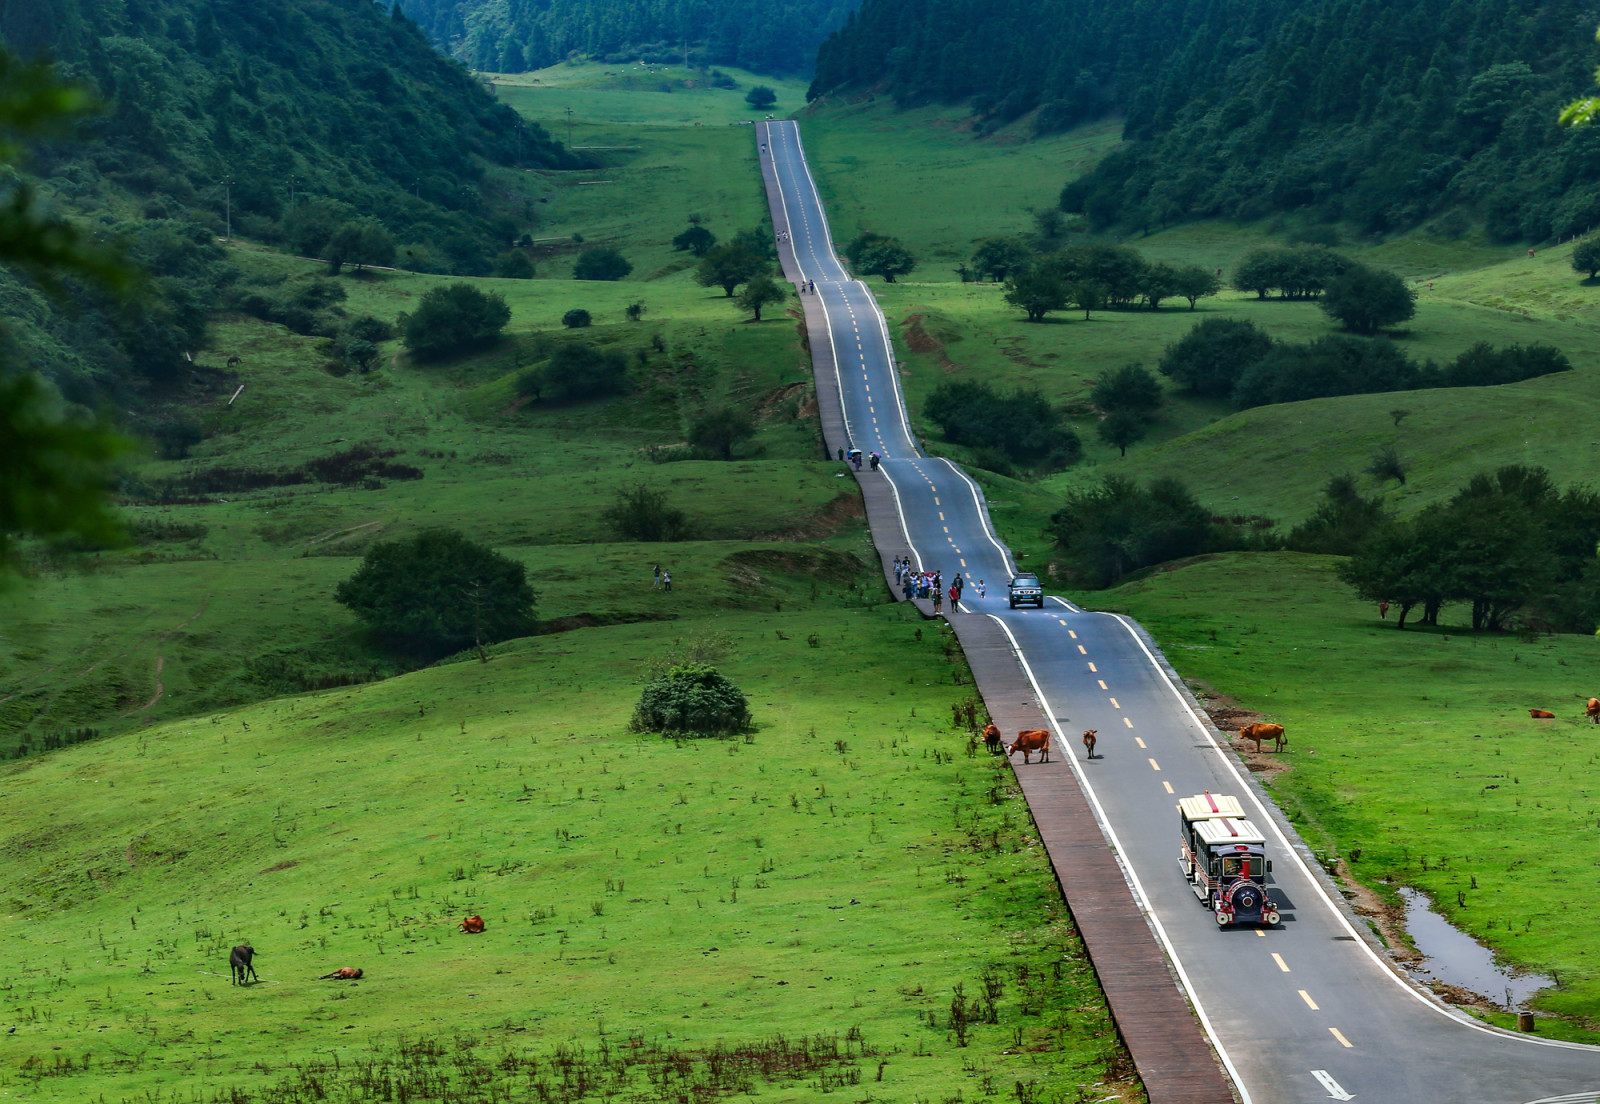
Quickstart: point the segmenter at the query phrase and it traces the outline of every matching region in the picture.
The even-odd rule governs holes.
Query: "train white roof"
[[[1264,845],[1265,836],[1247,820],[1223,817],[1201,821],[1194,824],[1194,830],[1199,839],[1208,846],[1221,846],[1230,844],[1249,845]]]
[[[1243,820],[1246,814],[1237,798],[1225,795],[1214,795],[1210,792],[1183,799],[1179,804],[1184,817],[1192,822],[1223,817]]]

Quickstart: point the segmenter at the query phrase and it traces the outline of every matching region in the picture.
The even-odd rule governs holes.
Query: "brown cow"
[[[1589,698],[1586,707],[1586,715],[1597,724],[1600,724],[1600,698]]]
[[[1021,749],[1025,758],[1025,763],[1031,762],[1031,753],[1038,750],[1041,754],[1041,762],[1049,762],[1050,734],[1044,730],[1023,730],[1018,732],[1017,740],[1007,750],[1008,757]]]
[[[992,754],[999,751],[1003,743],[1001,731],[995,724],[990,723],[982,730],[986,746]]]
[[[1556,715],[1551,711],[1536,709],[1529,709],[1530,717],[1536,719],[1553,719]]]
[[[470,934],[477,934],[485,932],[485,923],[480,915],[473,915],[464,919],[460,925],[460,931]]]
[[[1095,748],[1097,744],[1097,730],[1086,730],[1082,736],[1082,741],[1086,749],[1086,758],[1091,760],[1095,758]]]
[[[320,976],[318,980],[351,980],[360,979],[363,975],[362,968],[342,967],[329,974]]]
[[[1263,740],[1274,741],[1275,751],[1281,751],[1288,741],[1282,726],[1277,724],[1255,723],[1241,727],[1239,734],[1241,739],[1253,741],[1255,745],[1255,751],[1259,754]]]

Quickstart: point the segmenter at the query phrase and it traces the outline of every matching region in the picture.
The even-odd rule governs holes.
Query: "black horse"
[[[252,962],[254,951],[252,946],[248,944],[241,944],[233,948],[230,955],[230,963],[234,985],[245,985],[254,980],[259,980],[253,967]]]

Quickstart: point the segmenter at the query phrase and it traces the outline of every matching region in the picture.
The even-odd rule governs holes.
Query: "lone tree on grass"
[[[895,283],[896,277],[910,273],[916,266],[915,258],[897,239],[871,232],[866,232],[857,237],[845,250],[846,255],[853,267],[860,273],[882,276],[886,282]]]
[[[703,413],[692,425],[687,439],[694,448],[719,455],[725,461],[732,461],[734,446],[753,437],[756,431],[754,422],[747,413],[730,407],[722,407]]]
[[[1130,410],[1114,410],[1097,425],[1097,433],[1104,442],[1119,449],[1119,454],[1125,458],[1127,447],[1143,439],[1147,435],[1148,425],[1147,420]]]
[[[1194,265],[1179,267],[1176,272],[1176,281],[1174,285],[1174,293],[1188,301],[1193,311],[1199,298],[1215,296],[1221,289],[1221,279],[1210,269]]]
[[[527,582],[525,567],[453,530],[435,527],[403,541],[377,543],[367,554],[360,568],[335,590],[336,601],[352,610],[371,630],[408,650],[436,656],[485,645],[533,631],[536,595]]]
[[[750,89],[746,95],[745,100],[751,107],[760,110],[767,110],[774,106],[777,100],[776,92],[772,88],[762,85],[756,85]]]
[[[617,491],[613,504],[601,513],[601,518],[621,540],[641,542],[673,542],[687,539],[689,527],[687,515],[669,504],[666,493],[642,484]]]
[[[1394,273],[1354,265],[1331,281],[1319,302],[1320,308],[1354,333],[1370,336],[1382,329],[1411,319],[1415,313],[1416,292]]]
[[[1404,487],[1409,469],[1393,446],[1386,446],[1373,455],[1368,467],[1363,470],[1381,483],[1391,479],[1397,480],[1400,485]]]
[[[734,301],[740,306],[753,312],[752,322],[761,322],[761,311],[764,306],[784,302],[787,297],[785,287],[766,275],[758,275],[749,281]]]
[[[1587,278],[1593,280],[1600,271],[1600,235],[1586,238],[1576,244],[1571,260],[1571,266],[1575,271],[1587,273]]]
[[[392,237],[376,219],[361,218],[344,223],[335,231],[324,249],[330,274],[337,275],[344,264],[352,265],[358,272],[367,265],[384,266],[392,264],[396,254],[396,246]]]
[[[594,281],[618,281],[630,274],[633,267],[616,248],[605,246],[595,246],[583,251],[575,261],[573,273],[575,279]]]
[[[717,239],[711,231],[700,225],[693,225],[672,239],[674,250],[691,252],[695,257],[702,257],[716,245]]]
[[[1016,272],[1006,281],[1003,297],[1008,304],[1024,311],[1029,322],[1042,322],[1047,313],[1067,308],[1071,300],[1069,290],[1063,280],[1053,272],[1040,267],[1033,267]]]
[[[400,315],[398,322],[406,348],[421,359],[433,359],[490,345],[497,341],[511,314],[503,296],[498,293],[484,293],[466,282],[435,286],[423,294],[414,313]]]
[[[728,678],[709,665],[682,664],[647,682],[636,707],[631,726],[635,731],[660,733],[671,736],[711,737],[731,735],[750,729],[751,717],[745,696]]]
[[[738,243],[710,249],[702,258],[695,270],[695,280],[702,287],[721,286],[728,298],[732,298],[737,287],[759,275],[765,275],[769,270],[769,262],[753,249]]]
[[[1131,414],[1142,419],[1153,415],[1164,403],[1164,394],[1158,379],[1141,364],[1133,363],[1104,374],[1097,378],[1090,392],[1090,403],[1108,414],[1122,412]]]

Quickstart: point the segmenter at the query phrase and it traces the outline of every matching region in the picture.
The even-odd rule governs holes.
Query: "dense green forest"
[[[866,0],[859,13],[820,47],[811,98],[839,90],[884,87],[904,102],[969,98],[982,128],[994,128],[1032,113],[1035,130],[1045,133],[1113,112],[1123,114],[1128,145],[1062,193],[1062,205],[1097,224],[1152,229],[1181,219],[1220,216],[1248,219],[1290,210],[1380,233],[1426,224],[1451,235],[1479,219],[1496,239],[1537,241],[1600,226],[1600,131],[1559,129],[1555,122],[1565,102],[1589,90],[1595,62],[1594,9],[1575,0],[1290,0],[1272,5],[1223,0],[1083,0],[1043,6],[1016,0]]]
[[[103,108],[74,133],[39,145],[6,190],[94,226],[96,236],[119,245],[150,274],[146,297],[136,310],[117,309],[85,289],[69,289],[79,309],[64,311],[18,276],[0,272],[9,356],[46,372],[69,398],[84,405],[126,400],[148,385],[168,383],[190,370],[185,353],[200,347],[207,317],[237,277],[215,239],[228,232],[323,257],[346,225],[362,227],[401,263],[440,271],[487,272],[493,255],[533,224],[537,210],[516,188],[511,167],[578,165],[544,130],[520,122],[456,62],[440,56],[414,24],[366,0],[257,0],[219,4],[200,0],[0,0],[0,41],[20,56],[51,56],[61,75],[91,89]]]
[[[402,7],[443,49],[481,70],[514,72],[546,67],[577,53],[603,61],[684,62],[700,65],[728,65],[761,72],[794,73],[810,71],[817,47],[825,35],[842,24],[854,0],[405,0]]]

